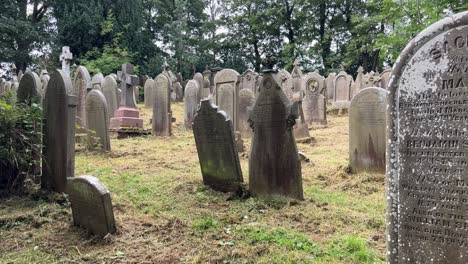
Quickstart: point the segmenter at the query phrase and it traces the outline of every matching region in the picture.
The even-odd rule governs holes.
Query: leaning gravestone
[[[198,104],[198,95],[199,89],[198,82],[195,80],[191,80],[186,84],[184,103],[184,119],[185,127],[190,128],[192,127],[193,119],[196,113]]]
[[[27,71],[23,76],[20,82],[17,93],[17,102],[20,103],[24,103],[30,105],[34,97],[40,100],[42,99],[42,94],[41,87],[42,85],[38,75],[36,73],[29,71]]]
[[[239,74],[237,71],[230,69],[225,69],[218,72],[214,78],[215,90],[215,95],[216,103],[219,107],[221,111],[222,110],[227,114],[229,119],[231,119],[235,132],[238,128],[237,114],[238,108]]]
[[[297,118],[297,113],[292,113],[292,104],[286,96],[281,87],[281,83],[278,82],[277,72],[273,70],[274,66],[273,60],[268,56],[265,65],[264,75],[256,102],[251,114],[250,121],[254,133],[251,145],[251,152],[249,158],[249,189],[255,195],[264,195],[268,196],[277,195],[281,195],[297,199],[303,199],[301,165],[299,156],[292,130]]]
[[[103,83],[102,84],[102,92],[106,99],[107,104],[108,108],[109,118],[115,117],[114,116],[114,115],[117,109],[118,109],[119,103],[117,96],[117,92],[118,88],[116,80],[111,75],[107,75],[109,76],[106,76]]]
[[[309,125],[327,125],[326,112],[326,98],[325,79],[321,75],[316,72],[313,73],[309,73],[302,78],[303,86],[305,90],[304,93],[304,97],[302,102],[302,106],[304,113],[305,122]]]
[[[74,176],[75,144],[75,129],[77,98],[73,94],[72,84],[68,74],[61,70],[57,70],[52,73],[44,99],[43,104],[43,114],[44,118],[43,135],[43,146],[42,181],[41,179],[42,188],[59,192],[64,192],[66,189],[67,178]]]
[[[75,77],[73,85],[74,89],[74,94],[77,98],[78,102],[76,113],[77,111],[77,124],[84,128],[86,124],[86,119],[85,104],[87,92],[87,88],[91,88],[91,78],[87,69],[83,66],[79,66],[75,72]]]
[[[350,101],[352,97],[351,87],[352,79],[346,72],[342,71],[335,77],[334,95],[333,99],[332,106],[335,109],[347,109],[349,106]]]
[[[89,130],[90,138],[89,147],[93,148],[96,142],[91,138],[97,137],[99,141],[100,148],[104,151],[110,151],[111,149],[109,131],[109,118],[107,102],[104,96],[100,90],[94,89],[88,93],[86,100],[86,113],[87,129]]]
[[[255,103],[255,98],[254,93],[251,89],[247,88],[244,88],[239,91],[239,94],[238,119],[239,124],[238,129],[241,134],[242,137],[251,137],[252,135],[252,131],[250,127],[249,120],[250,113],[252,110]]]
[[[466,72],[466,62],[468,51],[468,11],[444,19],[432,25],[414,38],[402,52],[393,70],[388,87],[387,146],[387,262],[391,264],[412,263],[431,263],[454,264],[468,263],[468,172],[468,135],[467,128],[468,76]]]
[[[169,78],[163,73],[157,76],[154,81],[154,85],[153,94],[154,98],[153,105],[152,132],[156,136],[171,136],[171,126],[172,120],[170,100],[170,93],[171,91]]]
[[[153,97],[154,90],[153,92],[154,86],[154,80],[152,79],[147,79],[144,85],[144,103],[146,108],[151,108],[153,107],[154,95]]]
[[[231,120],[227,116],[225,112],[217,110],[219,108],[212,104],[210,99],[201,100],[201,105],[194,119],[193,126],[194,135],[201,168],[203,177],[204,184],[208,185],[215,190],[226,192],[231,191],[237,191],[243,181],[242,173],[234,139],[234,133]]]
[[[70,198],[74,225],[81,227],[87,230],[92,234],[96,235],[102,238],[108,234],[112,234],[116,232],[116,226],[113,211],[111,197],[109,190],[95,177],[86,175],[68,179],[68,183],[67,192]]]
[[[365,171],[379,171],[383,172],[385,169],[385,147],[386,143],[385,128],[386,90],[376,87],[363,89],[354,96],[351,102],[349,110],[349,157],[351,170],[354,172]]]

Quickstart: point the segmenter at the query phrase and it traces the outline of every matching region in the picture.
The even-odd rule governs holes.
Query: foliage
[[[8,93],[0,98],[0,190],[5,190],[15,192],[21,191],[23,187],[23,182],[27,175],[34,175],[40,166],[41,136],[42,109],[37,99],[30,106],[22,104],[19,105],[9,104],[13,101],[14,93]]]

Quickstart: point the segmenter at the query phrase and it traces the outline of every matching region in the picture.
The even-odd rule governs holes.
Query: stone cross
[[[60,56],[60,60],[62,63],[62,70],[64,71],[68,74],[70,74],[70,61],[72,60],[73,56],[74,55],[70,52],[70,48],[68,46],[64,46],[63,48],[62,46],[62,53]]]
[[[122,71],[118,71],[117,77],[117,81],[120,82],[122,94],[121,99],[120,105],[125,107],[136,108],[136,105],[134,91],[134,86],[138,85],[140,79],[134,74],[134,65],[126,63],[122,65]]]

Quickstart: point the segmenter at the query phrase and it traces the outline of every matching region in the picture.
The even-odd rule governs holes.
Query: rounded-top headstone
[[[109,75],[107,76],[106,76],[102,85],[102,91],[106,99],[108,107],[109,113],[109,118],[112,118],[117,110],[119,105],[118,97],[117,92],[118,94],[118,85],[114,77],[110,75]]]
[[[448,263],[453,264],[468,263],[468,175],[467,171],[468,157],[467,107],[468,97],[468,77],[466,73],[468,48],[468,11],[444,19],[430,26],[414,38],[401,53],[393,69],[388,87],[387,146],[387,260],[389,264],[414,263]]]
[[[96,89],[101,90],[102,84],[104,81],[104,77],[102,73],[98,73],[94,75],[91,81],[92,87],[92,89]]]
[[[40,79],[39,77],[35,72],[27,71],[23,76],[19,84],[19,86],[17,92],[17,102],[19,103],[23,103],[30,104],[32,99],[35,97],[41,99],[42,99],[42,95],[41,88],[42,84]]]
[[[86,113],[87,129],[89,130],[93,137],[98,137],[101,149],[105,151],[110,151],[111,149],[109,131],[109,118],[107,102],[105,97],[101,91],[96,89],[91,90],[86,97]]]

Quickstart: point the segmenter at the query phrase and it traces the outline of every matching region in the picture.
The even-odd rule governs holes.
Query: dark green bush
[[[41,150],[42,148],[41,141],[42,135],[41,131],[42,113],[42,109],[39,100],[33,100],[32,105],[18,104],[13,103],[16,96],[13,92],[8,92],[0,96],[0,194],[9,193],[17,193],[23,190],[24,181],[27,176],[39,175],[40,171]]]

